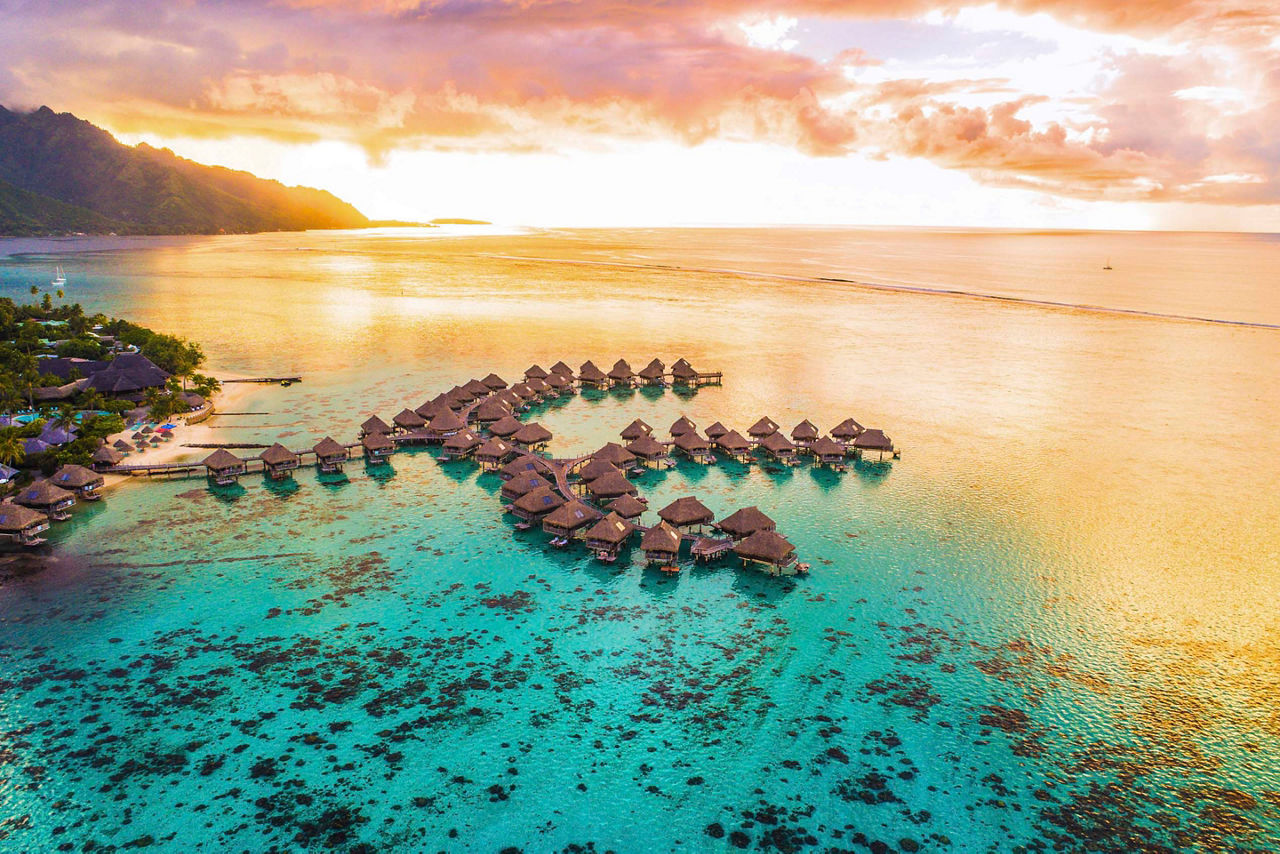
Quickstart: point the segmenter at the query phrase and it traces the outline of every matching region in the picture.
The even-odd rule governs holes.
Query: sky
[[[510,224],[587,226],[771,223],[1280,231],[1280,1],[1266,0],[701,0],[0,0],[0,104],[20,110],[45,105],[101,124],[127,143],[148,142],[187,157],[332,191],[374,218],[472,217]]]

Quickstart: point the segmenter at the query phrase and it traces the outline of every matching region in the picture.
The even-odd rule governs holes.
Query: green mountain
[[[70,114],[57,114],[45,106],[31,113],[16,113],[0,107],[0,234],[25,235],[75,232],[135,234],[201,234],[365,227],[370,223],[358,210],[329,193],[307,187],[290,187],[243,172],[199,164],[147,145],[126,146],[101,129]]]

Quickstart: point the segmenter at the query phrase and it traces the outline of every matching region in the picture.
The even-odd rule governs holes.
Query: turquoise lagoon
[[[511,380],[532,362],[665,358],[725,371],[725,384],[691,393],[588,394],[538,407],[557,456],[592,451],[637,416],[662,431],[681,414],[742,429],[766,413],[788,427],[808,416],[825,429],[849,415],[887,430],[905,450],[901,461],[832,472],[687,465],[638,479],[653,508],[692,492],[722,515],[752,503],[768,512],[814,568],[810,578],[771,578],[724,562],[666,577],[629,556],[603,567],[579,551],[555,552],[502,516],[496,477],[419,452],[399,453],[384,474],[355,465],[336,483],[305,470],[283,487],[250,475],[231,491],[188,480],[127,485],[57,528],[47,556],[9,558],[0,588],[1,849],[10,850],[712,850],[989,851],[1276,850],[1280,836],[1280,648],[1277,641],[1280,332],[866,290],[821,276],[900,282],[1071,297],[1119,307],[1271,323],[1278,295],[1248,273],[1274,261],[1273,241],[1238,237],[755,231],[545,232],[463,238],[389,232],[146,241],[14,242],[0,268],[0,290],[19,296],[57,257],[84,303],[203,341],[215,370],[304,374],[301,386],[264,388],[219,426],[229,441],[346,439],[370,411],[386,416],[490,369]],[[1077,258],[1100,241],[1116,267],[1159,272],[1082,285]],[[1231,280],[1216,299],[1188,265],[1160,262],[1211,254]],[[798,273],[804,281],[670,269],[677,265]]]

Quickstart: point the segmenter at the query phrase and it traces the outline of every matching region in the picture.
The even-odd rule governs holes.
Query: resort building
[[[575,376],[574,372],[570,366],[561,360],[556,362],[551,369],[551,373],[559,375],[568,379],[571,383],[575,380]],[[548,377],[544,377],[546,380]]]
[[[119,353],[99,370],[89,374],[85,387],[96,390],[106,397],[122,398],[140,402],[148,389],[164,387],[170,375],[139,353]]]
[[[426,428],[426,435],[430,441],[441,442],[464,429],[466,425],[461,417],[450,409],[439,413],[429,422]]]
[[[478,400],[489,395],[492,391],[482,380],[472,378],[462,387],[471,395],[473,400]]]
[[[806,419],[792,429],[791,436],[792,440],[797,444],[803,446],[807,446],[819,437],[820,432],[816,426],[810,420]]]
[[[695,497],[691,496],[685,496],[680,498],[658,511],[659,518],[676,529],[691,530],[710,523],[714,520],[714,513]]]
[[[649,435],[645,434],[626,445],[626,450],[646,464],[654,467],[662,465],[668,460],[666,446]]]
[[[845,447],[828,436],[821,436],[808,445],[808,451],[819,464],[838,466],[843,465],[846,452]]]
[[[757,444],[765,438],[779,430],[777,423],[768,417],[763,417],[748,429],[748,435],[751,440]]]
[[[615,474],[620,476],[624,474],[612,463],[605,459],[597,457],[591,457],[575,471],[582,482],[588,483],[606,475]]]
[[[527,369],[524,373],[524,377],[526,380],[535,378],[545,380],[549,374],[538,365],[534,364]]]
[[[102,475],[82,466],[73,464],[65,464],[58,469],[50,479],[57,486],[75,493],[81,500],[96,501],[101,497],[97,490],[104,486],[104,479]]]
[[[715,458],[711,451],[709,443],[695,431],[689,431],[675,437],[673,445],[692,461],[703,464],[715,463]]]
[[[514,447],[499,437],[491,437],[475,451],[475,458],[483,471],[492,471],[498,469],[515,451]]]
[[[794,460],[796,455],[796,447],[780,432],[774,432],[763,438],[760,442],[758,447],[764,450],[780,462],[788,463]]]
[[[504,500],[512,501],[530,492],[550,486],[549,482],[537,473],[524,473],[512,478],[505,483],[501,489],[501,496]]]
[[[534,422],[524,425],[511,437],[512,441],[531,450],[544,445],[552,440],[553,434],[539,423]]]
[[[713,525],[715,529],[735,540],[741,540],[759,531],[776,531],[776,523],[754,505],[739,510]]]
[[[480,403],[472,413],[476,421],[482,425],[494,423],[512,415],[511,408],[503,401],[495,396]]]
[[[678,558],[681,540],[681,534],[664,521],[652,527],[642,536],[641,545],[647,564],[657,563],[666,564],[673,564]]]
[[[749,455],[751,448],[750,442],[734,429],[714,439],[715,446],[721,451],[733,458],[739,460],[743,460]]]
[[[481,380],[485,387],[491,391],[500,391],[508,387],[507,382],[494,373],[490,373]]]
[[[345,464],[350,457],[350,450],[330,437],[325,437],[313,446],[313,452],[316,457],[318,466],[321,473],[331,473],[342,472]]]
[[[781,535],[772,530],[759,530],[740,541],[732,549],[743,561],[744,565],[750,562],[760,564],[769,570],[771,574],[794,574],[795,551],[794,546]]]
[[[11,542],[28,547],[44,544],[45,540],[38,535],[49,529],[49,519],[46,514],[17,504],[3,503],[0,507],[0,536],[6,536]]]
[[[573,393],[574,383],[572,377],[557,373],[553,371],[544,382],[555,392],[557,396],[563,396]]]
[[[634,441],[643,436],[651,435],[653,428],[641,419],[636,419],[621,431],[620,435],[623,440],[629,442]]]
[[[544,517],[542,523],[544,532],[566,543],[602,518],[602,512],[578,499],[563,504]]]
[[[625,495],[638,495],[638,488],[620,473],[609,473],[588,482],[587,490],[597,502],[607,502]]]
[[[115,467],[121,463],[124,458],[124,454],[114,446],[108,445],[104,445],[96,450],[92,458],[92,467],[96,470],[103,470]]]
[[[361,436],[369,435],[373,434],[388,435],[393,432],[393,428],[375,414],[361,424],[360,431]]]
[[[853,441],[853,449],[860,454],[869,451],[879,452],[881,460],[886,453],[897,455],[891,439],[880,429],[871,428],[863,430]]]
[[[43,511],[51,520],[64,521],[70,518],[69,510],[75,503],[75,494],[57,486],[48,480],[39,480],[24,488],[18,493],[14,500],[18,504],[37,510]]]
[[[540,519],[554,511],[566,503],[566,499],[548,485],[527,493],[516,500],[511,506],[511,513],[526,522],[533,522]]]
[[[290,477],[293,470],[299,467],[300,457],[278,442],[260,453],[260,458],[263,462],[264,471],[271,480],[280,480]]]
[[[580,367],[578,374],[578,380],[584,387],[601,388],[606,388],[609,384],[609,380],[606,374],[599,369],[592,361],[589,360]]]
[[[644,385],[655,386],[659,386],[665,384],[665,367],[662,361],[655,357],[651,362],[638,372],[638,377]]]
[[[391,455],[395,452],[395,445],[385,434],[375,433],[364,436],[361,441],[366,463],[376,465],[387,464]]]
[[[625,494],[607,503],[605,507],[607,511],[627,520],[636,520],[648,509],[647,505],[639,500],[635,495]]]
[[[588,529],[585,535],[585,544],[598,560],[606,562],[613,562],[624,544],[636,529],[634,525],[616,513],[610,513]]]
[[[671,366],[671,372],[674,384],[684,386],[692,386],[697,384],[698,378],[698,373],[685,359],[681,358]]]
[[[592,457],[610,462],[621,469],[625,469],[636,462],[636,456],[615,442],[608,442],[597,451]]]
[[[619,358],[615,364],[607,375],[610,382],[611,387],[632,387],[634,383],[635,374],[626,360]]]
[[[672,437],[677,437],[683,434],[697,430],[696,424],[683,415],[671,425],[669,432]]]
[[[851,442],[866,429],[852,418],[847,418],[830,430],[830,435],[836,440],[847,443]]]
[[[730,432],[730,429],[724,425],[719,421],[717,421],[707,428],[706,433],[707,438],[713,443],[722,436]]]
[[[509,481],[526,474],[538,474],[541,469],[535,460],[526,456],[521,456],[503,466],[498,472],[501,479]]]
[[[503,438],[508,438],[512,436],[522,428],[522,423],[513,416],[509,415],[489,425],[488,431],[491,435]]]
[[[406,408],[393,417],[393,423],[401,432],[407,432],[420,429],[426,426],[427,420],[413,410]]]
[[[202,463],[207,471],[207,475],[216,485],[225,486],[236,483],[239,477],[246,472],[246,462],[224,449],[218,449],[204,459]],[[382,434],[368,434],[372,436],[382,436]]]
[[[527,382],[521,382],[511,387],[511,392],[518,396],[522,404],[532,403],[538,398],[538,394],[533,390]]]
[[[460,459],[470,455],[478,448],[484,444],[484,440],[468,429],[464,429],[447,438],[443,444],[443,454],[449,459]]]

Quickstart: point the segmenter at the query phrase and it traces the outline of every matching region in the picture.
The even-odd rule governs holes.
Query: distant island
[[[442,225],[491,225],[492,223],[488,221],[462,218],[438,218],[430,221],[429,225],[437,226]]]
[[[326,191],[304,187],[291,187],[241,171],[199,164],[145,144],[125,146],[103,129],[67,113],[57,113],[46,107],[25,114],[0,107],[0,236],[39,236],[77,234],[210,234],[370,227],[370,220],[354,207]]]

